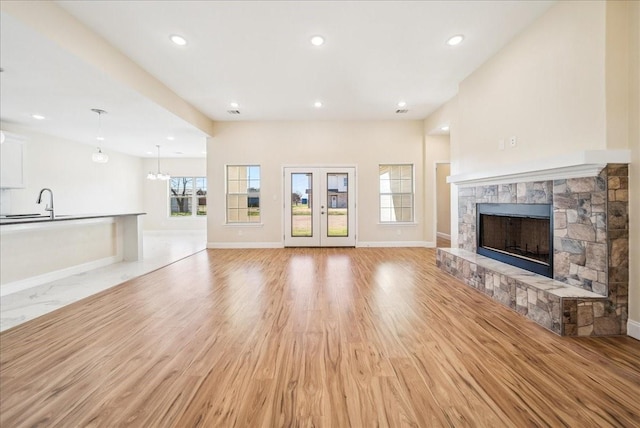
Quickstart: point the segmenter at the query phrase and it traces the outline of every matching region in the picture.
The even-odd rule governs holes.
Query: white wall
[[[144,230],[206,230],[207,221],[205,216],[179,217],[169,217],[169,182],[159,180],[148,180],[144,178],[148,172],[157,172],[157,159],[142,159],[143,172],[141,176],[143,183],[144,204],[143,209],[147,214],[144,223]],[[160,158],[160,170],[174,177],[185,176],[194,176],[205,177],[207,172],[207,163],[206,158],[191,158],[187,159],[173,158]]]
[[[435,165],[437,162],[450,161],[450,172],[454,169],[453,164],[458,165],[458,159],[452,156],[451,143],[452,139],[458,136],[458,96],[454,97],[425,119],[424,123],[426,166]],[[450,215],[451,247],[457,247],[457,187],[452,185],[450,188]],[[427,183],[426,195],[434,195],[426,198],[425,214],[427,219],[426,224],[431,224],[437,228],[435,221],[436,214],[433,209],[433,205],[437,207],[437,200],[435,199],[436,189],[429,188]],[[441,126],[448,125],[449,129],[448,135],[439,135]],[[429,217],[429,210],[433,211],[434,220]]]
[[[588,149],[606,149],[605,54],[605,3],[597,1],[562,1],[555,5],[509,44],[474,72],[460,84],[458,96],[458,139],[452,138],[452,174],[485,170],[492,166],[512,162],[520,162]],[[515,135],[519,141],[516,149],[499,150],[499,141]]]
[[[424,224],[423,125],[422,121],[386,121],[328,122],[218,122],[215,128],[215,137],[209,139],[207,147],[209,188],[208,241],[210,246],[232,243],[282,245],[283,239],[283,166],[310,165],[353,165],[357,167],[358,243],[389,243],[400,242],[424,246]],[[415,214],[416,224],[409,226],[380,225],[378,219],[378,166],[382,163],[413,163],[415,167]],[[262,227],[225,226],[225,198],[224,169],[226,164],[258,164],[262,166],[261,195]]]
[[[51,188],[54,194],[54,205],[56,214],[92,214],[138,212],[142,212],[142,164],[140,158],[106,151],[110,158],[107,164],[92,163],[91,157],[95,147],[35,132],[8,124],[1,123],[2,129],[25,138],[24,147],[24,161],[25,189],[4,190],[9,193],[11,213],[44,213],[45,203],[38,205],[36,201],[40,190],[46,187]]]

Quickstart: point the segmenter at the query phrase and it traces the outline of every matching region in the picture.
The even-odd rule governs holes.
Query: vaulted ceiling
[[[74,17],[196,109],[213,121],[295,120],[422,120],[456,94],[459,83],[549,8],[554,1],[294,1],[286,2],[202,1],[57,1],[57,6]],[[101,124],[107,139],[101,143],[104,148],[144,157],[155,155],[155,143],[167,148],[164,156],[204,156],[206,133],[184,117],[176,115],[81,56],[69,50],[3,9],[1,17],[1,121],[93,145],[99,118],[89,109],[98,107],[108,111]],[[449,46],[446,39],[457,34],[465,35],[461,45]],[[183,36],[188,44],[179,47],[169,39],[173,34]],[[309,42],[312,36],[321,35],[326,43],[317,47]],[[45,120],[33,120],[33,113],[44,115]]]

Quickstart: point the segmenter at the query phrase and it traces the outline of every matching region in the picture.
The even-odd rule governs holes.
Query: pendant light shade
[[[100,163],[107,163],[109,158],[110,157],[106,154],[102,152],[100,147],[97,148],[98,151],[92,154],[92,158],[93,162]]]
[[[147,179],[152,180],[161,180],[165,181],[170,179],[170,175],[166,173],[162,173],[160,170],[160,145],[156,145],[158,153],[157,158],[157,173],[151,172],[150,171],[147,175]]]
[[[98,151],[92,154],[92,158],[93,162],[100,163],[108,163],[109,157],[107,154],[103,153],[100,147],[96,147]],[[99,142],[105,140],[102,134],[101,123],[101,115],[108,113],[101,109],[92,109],[90,110],[98,114],[98,130],[96,138]]]

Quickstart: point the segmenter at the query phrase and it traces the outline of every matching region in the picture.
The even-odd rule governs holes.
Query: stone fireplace
[[[627,320],[628,258],[628,168],[626,164],[611,163],[602,166],[594,176],[559,178],[542,180],[492,184],[487,182],[474,185],[460,186],[458,190],[458,249],[437,249],[437,263],[440,268],[496,300],[558,334],[570,336],[609,335],[625,334]],[[522,236],[520,229],[531,220],[522,220],[518,213],[527,205],[546,206],[549,217],[550,232],[546,242],[542,228],[527,233],[540,236]],[[515,251],[516,259],[528,259],[533,264],[547,269],[547,273],[535,269],[523,270],[517,262],[512,266],[506,264],[498,257],[488,258],[482,246],[499,255]],[[486,206],[494,210],[504,203],[517,214],[500,218],[483,218]]]

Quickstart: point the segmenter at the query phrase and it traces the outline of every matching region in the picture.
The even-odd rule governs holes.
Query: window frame
[[[262,225],[261,197],[262,165],[257,164],[225,164],[225,225]],[[256,221],[235,220],[231,219],[230,210],[233,209],[240,213],[243,208],[231,208],[229,205],[230,196],[246,196],[247,200],[246,214],[246,218],[258,217]],[[240,179],[239,177],[233,180],[238,182],[247,181],[247,192],[230,192],[230,184],[232,180],[230,178],[230,168],[246,168],[248,177]],[[250,194],[249,189],[256,187],[251,187],[251,182],[258,182],[259,188]],[[258,176],[257,178],[251,176],[250,172],[252,168],[257,168]],[[250,205],[249,201],[250,195],[252,199],[257,198],[257,207]],[[250,208],[257,208],[257,215],[249,215]]]
[[[416,199],[415,194],[415,190],[416,186],[415,177],[416,172],[414,163],[382,163],[378,165],[378,220],[381,225],[400,225],[415,224],[415,203]],[[391,168],[396,167],[405,167],[407,166],[411,167],[411,187],[410,192],[383,192],[381,184],[380,172],[383,167],[387,167]],[[383,220],[383,209],[382,202],[383,196],[389,196],[393,199],[394,195],[402,197],[405,196],[409,196],[411,201],[410,220]],[[400,209],[404,208],[401,204]]]
[[[168,203],[168,218],[173,219],[182,219],[207,218],[207,209],[206,211],[207,204],[205,204],[205,214],[198,214],[199,203],[198,199],[203,196],[197,194],[197,179],[203,179],[205,186],[205,202],[208,202],[208,181],[206,176],[194,175],[181,175],[179,176],[173,176],[167,181]],[[175,196],[172,193],[171,181],[175,179],[184,179],[182,178],[192,179],[192,192],[190,196]],[[172,208],[173,199],[188,197],[191,199],[191,209],[189,215],[173,215]]]

